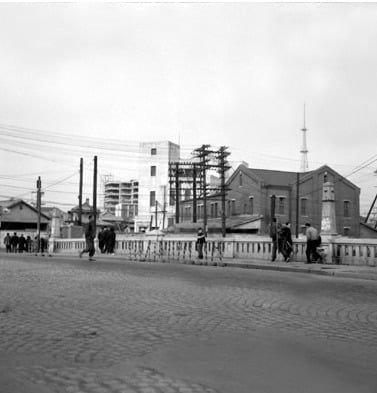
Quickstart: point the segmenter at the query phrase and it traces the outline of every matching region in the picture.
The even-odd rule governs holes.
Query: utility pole
[[[163,200],[164,200],[163,205],[163,214],[162,225],[162,229],[165,229],[165,225],[166,209],[166,186],[163,187],[164,191]]]
[[[195,152],[197,157],[201,161],[199,162],[202,181],[203,213],[203,227],[205,235],[207,235],[207,184],[206,175],[207,165],[209,160],[208,156],[214,152],[209,150],[209,145],[205,145],[203,144],[201,148],[196,149]]]
[[[193,164],[193,172],[192,170],[193,176],[193,206],[192,204],[193,210],[193,223],[196,223],[197,221],[197,169],[196,164]]]
[[[82,200],[83,182],[83,158],[80,158],[80,170],[79,189],[79,220],[78,225],[82,225]]]
[[[298,171],[297,175],[296,192],[296,238],[300,237],[299,236],[299,197],[300,179],[300,175]]]
[[[177,161],[176,165],[175,174],[175,188],[176,206],[176,211],[175,213],[176,223],[179,223],[180,219],[179,215],[180,209],[179,202],[180,197],[179,178],[179,164]]]
[[[155,204],[155,228],[157,231],[158,224],[157,226],[158,216],[158,202],[156,199]]]
[[[373,209],[377,199],[377,193],[372,204],[366,217],[364,222],[367,223],[370,215]]]
[[[37,252],[40,252],[40,234],[41,214],[41,187],[42,185],[40,176],[39,176],[36,184],[37,186],[37,210],[38,214],[37,219]]]
[[[94,166],[93,185],[93,205],[94,229],[95,234],[96,232],[97,212],[97,156],[94,156]]]
[[[271,223],[272,221],[275,217],[275,207],[276,197],[277,196],[273,195],[271,197]]]
[[[226,238],[226,216],[225,212],[226,206],[226,194],[225,177],[225,173],[229,168],[230,167],[226,165],[227,163],[226,158],[230,153],[226,151],[228,147],[222,146],[219,151],[218,153],[219,165],[219,169],[221,184],[221,207],[222,211],[221,216],[222,232],[222,236]]]

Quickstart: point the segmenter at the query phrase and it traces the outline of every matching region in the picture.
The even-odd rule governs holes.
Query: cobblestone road
[[[50,392],[91,393],[225,393],[203,382],[172,376],[154,367],[128,367],[133,360],[142,358],[171,344],[189,340],[207,340],[214,334],[252,334],[255,330],[266,329],[276,334],[295,332],[322,343],[342,342],[362,348],[368,358],[377,352],[377,286],[375,282],[340,279],[308,275],[168,264],[124,262],[90,262],[58,258],[41,258],[26,256],[0,256],[0,351],[10,358],[19,357],[14,370],[19,378],[44,387]]]

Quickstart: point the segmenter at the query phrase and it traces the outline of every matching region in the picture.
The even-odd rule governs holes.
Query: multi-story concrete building
[[[131,180],[126,182],[118,181],[107,181],[104,185],[104,210],[116,216],[123,217],[123,218],[134,217],[137,215],[138,207],[139,183],[137,180]]]
[[[135,219],[135,232],[147,230],[151,228],[163,229],[174,222],[174,205],[169,197],[169,162],[177,162],[180,158],[180,146],[169,141],[161,141],[159,142],[152,142],[140,143],[139,148],[139,173],[138,177],[139,185],[139,194],[138,213]]]

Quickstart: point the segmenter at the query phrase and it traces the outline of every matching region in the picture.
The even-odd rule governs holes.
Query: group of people
[[[284,259],[284,261],[289,262],[293,251],[293,245],[290,227],[290,223],[288,222],[282,226],[274,217],[270,229],[270,236],[272,240],[272,255],[271,260],[275,261],[277,256],[277,252],[281,253]],[[321,237],[318,230],[309,223],[305,223],[306,231],[306,237],[307,243],[305,252],[307,261],[306,263],[310,264],[314,262],[323,263],[322,258],[317,249],[321,244]]]
[[[113,227],[108,228],[104,227],[98,234],[98,245],[101,253],[105,253],[109,254],[114,255],[115,246],[116,242],[116,235]],[[94,216],[89,216],[88,222],[85,226],[85,236],[86,246],[79,254],[80,259],[84,253],[89,253],[89,261],[96,261],[93,257],[95,253],[95,247],[94,240],[96,236],[96,230],[94,220]]]
[[[293,244],[291,234],[290,224],[288,221],[285,225],[280,225],[274,217],[270,230],[270,235],[272,239],[273,244],[272,245],[272,261],[276,261],[277,251],[283,255],[284,261],[289,262],[291,255],[293,251]]]
[[[12,236],[8,233],[5,237],[3,243],[4,241],[5,248],[7,253],[21,253],[25,252],[29,253],[38,252],[38,236],[33,239],[29,236],[25,237],[22,233],[19,237],[16,232],[14,232]],[[40,239],[40,249],[39,251],[44,252],[47,247],[47,241],[42,236]]]
[[[98,238],[99,248],[101,252],[101,253],[105,253],[114,255],[114,251],[116,238],[116,235],[113,227],[108,228],[104,227],[98,234]]]

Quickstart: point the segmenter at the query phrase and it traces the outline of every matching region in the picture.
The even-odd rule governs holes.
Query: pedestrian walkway
[[[306,273],[347,278],[352,278],[373,280],[377,280],[377,267],[371,266],[343,265],[327,264],[315,264],[317,263],[308,264],[301,262],[294,262],[274,261],[274,262],[263,260],[226,259],[225,258],[222,262],[224,266],[255,269],[281,271],[288,272]]]
[[[306,273],[347,278],[351,278],[371,280],[377,280],[377,266],[371,266],[345,265],[325,264],[315,264],[317,263],[307,264],[303,262],[290,261],[292,262],[276,261],[272,262],[268,260],[256,259],[250,259],[224,258],[221,261],[217,258],[212,261],[209,258],[201,260],[197,259],[193,260],[169,260],[169,263],[177,263],[216,266],[243,268],[289,272]],[[130,260],[127,256],[119,254],[112,255],[102,254],[97,254],[96,258],[98,262],[105,261],[119,261]],[[59,253],[54,255],[61,257],[74,257]]]
[[[345,265],[327,264],[315,264],[317,263],[307,264],[303,262],[290,261],[292,262],[276,261],[273,262],[268,260],[256,259],[224,258],[221,261],[217,258],[212,261],[209,258],[201,260],[197,259],[175,260],[169,260],[169,263],[176,263],[202,265],[241,268],[266,270],[288,272],[313,274],[346,278],[350,278],[370,280],[377,280],[377,266],[372,266]],[[113,255],[101,254],[96,254],[96,262],[107,261],[115,261],[119,262],[126,261],[132,261],[137,262],[139,261],[131,260],[125,255],[117,254]],[[52,254],[44,254],[43,256],[73,259],[79,259],[77,255],[60,253],[54,253]],[[32,258],[35,254],[28,254],[6,254],[7,256],[28,257]],[[155,262],[167,262],[158,260]]]

